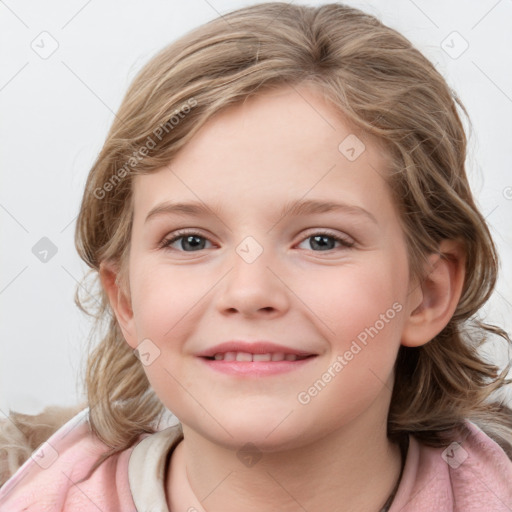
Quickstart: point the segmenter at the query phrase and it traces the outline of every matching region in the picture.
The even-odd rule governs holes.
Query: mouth
[[[219,352],[212,356],[205,356],[204,358],[208,360],[223,361],[254,362],[269,362],[292,361],[301,360],[316,356],[315,354],[301,355],[291,353],[277,352],[258,353],[240,352],[231,351],[229,352]]]
[[[233,341],[220,344],[210,348],[197,355],[204,364],[212,370],[226,374],[247,377],[260,377],[268,375],[274,375],[292,371],[303,367],[316,358],[318,354],[275,344],[270,342],[247,342]]]

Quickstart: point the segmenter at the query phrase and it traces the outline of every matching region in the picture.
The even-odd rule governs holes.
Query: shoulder
[[[459,441],[452,442],[442,453],[449,468],[453,492],[457,499],[457,504],[463,510],[478,510],[508,511],[512,510],[512,462],[502,448],[483,431],[473,423],[467,422],[465,436]]]
[[[84,409],[64,425],[36,450],[9,480],[0,489],[0,510],[7,512],[13,512],[18,510],[55,512],[63,510],[134,510],[128,480],[128,460],[133,447],[110,458],[98,467],[87,480],[80,483],[81,479],[85,478],[96,461],[109,448],[92,433],[88,420],[88,409]]]
[[[85,408],[85,404],[75,406],[48,406],[38,414],[27,414],[10,410],[9,415],[0,418],[0,487],[9,479],[30,456],[33,451],[37,448],[63,425]]]
[[[404,512],[418,512],[435,510],[439,512],[459,511],[470,512],[489,510],[496,512],[510,512],[512,508],[512,462],[502,448],[484,432],[468,420],[460,433],[453,437],[452,442],[444,448],[436,448],[424,445],[411,435],[404,474],[396,497],[390,512],[397,510]]]

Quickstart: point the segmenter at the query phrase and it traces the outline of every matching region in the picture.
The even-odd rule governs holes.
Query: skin
[[[385,177],[387,157],[375,142],[358,134],[366,149],[352,162],[337,148],[348,135],[355,133],[310,84],[260,94],[241,105],[227,108],[208,121],[168,166],[149,175],[137,176],[134,182],[134,219],[129,266],[130,295],[117,287],[115,267],[104,262],[100,271],[102,282],[128,344],[134,349],[147,338],[160,353],[144,369],[157,396],[182,422],[184,437],[170,460],[165,484],[169,508],[174,511],[201,511],[322,510],[379,511],[398,480],[401,461],[399,450],[386,436],[386,422],[393,383],[393,367],[400,345],[418,346],[429,341],[448,323],[459,299],[463,282],[464,254],[456,242],[444,241],[439,252],[448,257],[431,256],[426,281],[410,280],[405,239]],[[318,354],[307,365],[288,373],[257,378],[223,375],[208,368],[195,354],[218,343],[232,339],[268,340]],[[361,350],[307,404],[299,403],[298,394],[308,390],[343,355],[366,327],[374,326],[395,303],[395,314]],[[361,207],[375,217],[341,211],[303,215],[278,215],[285,202],[296,199],[331,200]],[[170,199],[182,202],[199,200],[212,208],[219,204],[223,211],[200,217],[164,214],[145,220],[150,209]],[[190,248],[182,237],[165,249],[158,245],[184,227],[200,232],[199,249]],[[263,252],[250,264],[236,251],[242,241],[250,235]],[[256,446],[260,460],[248,468],[236,454],[249,442]],[[351,248],[328,238],[323,252],[311,237],[328,232],[353,244]]]

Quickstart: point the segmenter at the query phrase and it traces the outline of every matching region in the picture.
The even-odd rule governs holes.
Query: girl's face
[[[134,187],[134,219],[129,267],[131,308],[124,323],[125,337],[134,350],[137,346],[149,381],[162,402],[191,430],[222,445],[239,447],[250,441],[265,451],[301,446],[339,430],[366,425],[385,425],[393,382],[393,368],[407,314],[419,304],[410,284],[405,241],[391,194],[384,180],[386,158],[372,142],[358,139],[316,90],[305,86],[268,92],[219,113],[204,126],[167,167],[149,175],[136,176]],[[264,341],[286,347],[285,352],[311,355],[304,360],[280,362],[256,360],[282,357],[274,346],[234,347],[240,360],[252,358],[241,352],[260,352],[253,362],[212,361],[198,355],[228,341],[254,342]],[[222,353],[233,352],[233,348],[218,348]]]

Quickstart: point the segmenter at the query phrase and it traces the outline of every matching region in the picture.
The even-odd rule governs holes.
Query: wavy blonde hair
[[[90,354],[85,375],[91,430],[110,448],[97,463],[133,445],[141,433],[152,433],[165,408],[149,385],[142,366],[123,337],[98,278],[100,263],[107,260],[118,268],[118,282],[129,296],[127,265],[131,239],[133,175],[149,173],[167,164],[213,114],[266,90],[308,82],[318,87],[351,126],[383,145],[392,163],[388,181],[399,209],[407,244],[411,274],[421,278],[427,255],[437,252],[441,239],[462,239],[467,257],[463,292],[455,312],[445,329],[426,345],[416,348],[401,347],[396,362],[394,387],[388,419],[388,436],[410,433],[432,447],[446,444],[445,434],[470,419],[497,441],[512,459],[512,412],[494,394],[511,381],[506,379],[510,365],[503,370],[483,359],[478,350],[492,332],[512,344],[506,331],[478,320],[477,312],[492,294],[498,271],[497,253],[486,222],[476,206],[465,172],[467,138],[457,108],[468,117],[464,106],[434,66],[404,36],[360,10],[336,3],[313,7],[275,2],[255,5],[230,12],[184,35],[152,58],[133,80],[114,120],[103,147],[88,176],[75,233],[78,253],[91,269],[85,280],[93,276],[98,289],[83,296],[79,285],[75,299],[80,308],[94,317],[102,338]]]

